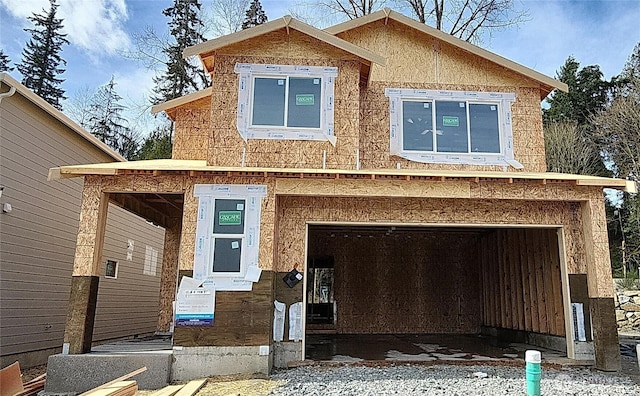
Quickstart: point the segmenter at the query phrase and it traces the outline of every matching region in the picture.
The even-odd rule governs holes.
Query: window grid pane
[[[287,127],[316,128],[320,128],[320,118],[321,100],[322,82],[322,78],[310,78],[290,77],[288,81],[287,118]]]
[[[436,152],[468,153],[468,144],[467,113],[466,102],[454,101],[436,101],[435,107],[436,119]]]
[[[402,101],[402,112],[403,132],[402,137],[404,150],[419,151],[433,151],[433,114],[432,116],[433,104],[429,101],[422,102],[414,101]]]
[[[254,79],[252,119],[252,125],[263,126],[284,126],[285,114],[286,77],[276,78],[270,78],[258,77]]]
[[[241,272],[241,266],[243,238],[217,237],[219,238],[214,238],[213,256],[212,273],[221,272]]]
[[[471,130],[471,152],[492,153],[500,153],[499,111],[497,104],[491,104],[469,103],[469,114]]]

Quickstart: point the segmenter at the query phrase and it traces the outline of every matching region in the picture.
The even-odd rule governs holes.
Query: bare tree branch
[[[206,27],[205,36],[216,37],[236,32],[241,30],[245,15],[246,10],[249,8],[250,0],[213,0],[211,7],[203,11],[202,19]]]
[[[405,12],[420,21],[464,40],[476,43],[481,41],[482,33],[502,29],[520,24],[528,19],[528,12],[516,8],[516,0],[393,0],[395,4],[401,12]]]
[[[599,150],[582,134],[576,123],[569,122],[546,123],[544,132],[546,156],[547,170],[551,172],[590,175],[595,174],[601,169],[601,162],[599,156],[593,154]]]

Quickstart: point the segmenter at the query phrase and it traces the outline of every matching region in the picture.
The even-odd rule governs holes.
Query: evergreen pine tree
[[[99,139],[129,160],[134,158],[138,148],[138,140],[136,135],[128,126],[127,120],[122,116],[122,112],[126,109],[120,102],[122,98],[115,90],[116,83],[113,76],[110,81],[99,89],[96,93],[89,106],[89,117],[86,126],[87,129]]]
[[[22,62],[16,65],[23,78],[22,83],[56,108],[61,110],[60,100],[67,99],[64,95],[65,91],[60,86],[64,80],[57,77],[66,70],[60,65],[66,65],[66,61],[61,58],[62,45],[69,43],[65,34],[60,33],[63,27],[61,19],[55,18],[58,6],[55,0],[50,0],[50,11],[42,10],[41,14],[34,14],[27,18],[34,23],[34,29],[24,29],[33,35],[22,51]]]
[[[615,85],[615,81],[606,81],[598,65],[593,65],[580,68],[580,63],[570,56],[557,74],[557,78],[568,85],[568,92],[554,92],[552,97],[546,100],[550,105],[548,109],[543,109],[543,117],[547,158],[547,165],[548,171],[568,171],[599,176],[610,176],[611,172],[606,167],[602,157],[602,153],[593,136],[593,126],[590,119],[592,115],[604,109],[608,102],[609,94]],[[576,167],[570,164],[570,158],[578,158],[580,163],[589,165]],[[563,150],[573,150],[572,155],[564,155]],[[563,147],[573,140],[571,147]]]
[[[246,12],[246,16],[244,21],[242,25],[242,30],[252,27],[260,25],[266,23],[268,19],[265,13],[259,0],[252,0],[250,5]]]
[[[205,41],[200,29],[203,25],[198,13],[201,8],[200,0],[174,0],[173,6],[163,10],[163,15],[171,18],[168,24],[175,43],[162,50],[167,58],[165,63],[166,71],[161,75],[154,78],[155,88],[152,100],[154,104],[161,103],[200,89],[208,84],[205,72],[197,65],[184,58],[182,54],[184,49],[199,43]]]
[[[581,128],[589,123],[588,119],[590,115],[605,108],[608,102],[609,94],[615,83],[606,81],[598,65],[586,66],[580,69],[580,64],[573,57],[569,57],[557,75],[557,79],[567,84],[570,92],[562,92],[556,91],[547,101],[550,107],[543,110],[543,119],[545,123],[554,122],[576,122]]]
[[[9,72],[14,70],[14,68],[9,66],[10,60],[8,56],[6,55],[2,49],[0,49],[0,72]]]
[[[157,127],[148,137],[144,139],[136,155],[136,160],[165,159],[171,158],[172,154],[171,127],[168,126],[164,127]]]

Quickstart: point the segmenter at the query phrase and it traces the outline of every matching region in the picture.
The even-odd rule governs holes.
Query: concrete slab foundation
[[[574,342],[574,359],[579,360],[595,360],[595,352],[593,342],[589,341],[590,342]]]
[[[303,360],[302,347],[302,342],[274,342],[273,347],[273,366],[276,368],[287,368],[289,362],[299,361]]]
[[[213,347],[174,347],[173,354],[173,360],[171,381],[184,381],[217,375],[225,375],[247,373],[247,374],[260,373],[269,374],[271,367],[272,358],[269,346]]]
[[[84,392],[127,374],[142,367],[147,367],[147,371],[130,378],[137,381],[139,389],[159,389],[169,384],[172,355],[170,351],[162,352],[127,354],[89,354],[67,355],[58,354],[48,357],[47,378],[43,396],[50,395],[70,395]]]

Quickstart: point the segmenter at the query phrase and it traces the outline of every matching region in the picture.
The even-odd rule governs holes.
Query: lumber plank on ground
[[[46,373],[29,381],[23,384],[23,391],[15,394],[14,396],[27,396],[34,395],[44,389],[46,381]]]
[[[46,373],[43,374],[29,381],[24,383],[23,386],[26,387],[34,383],[40,382],[46,378]]]
[[[20,366],[18,360],[12,364],[0,370],[0,396],[12,396],[17,393],[24,391],[23,385],[22,383]]]
[[[174,396],[178,391],[182,389],[184,385],[169,385],[151,394],[150,396]]]
[[[110,385],[94,391],[90,394],[93,396],[131,396],[135,395],[138,390],[137,381],[120,381]]]
[[[204,386],[204,385],[207,381],[207,379],[200,379],[198,380],[193,380],[189,382],[179,391],[174,395],[177,396],[191,396],[197,393],[198,390]]]
[[[127,379],[143,372],[147,370],[146,366],[129,373],[115,379],[102,385],[92,389],[85,392],[80,395],[81,396],[93,395],[93,391],[94,392],[107,387],[116,383],[123,381]]]

